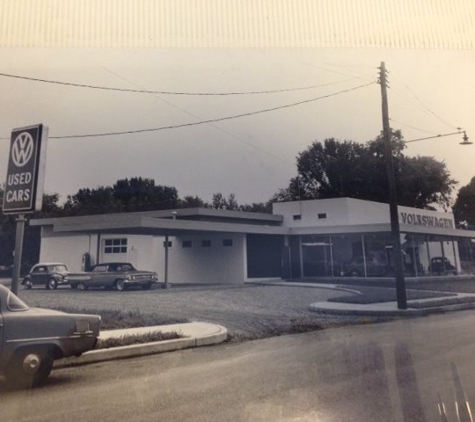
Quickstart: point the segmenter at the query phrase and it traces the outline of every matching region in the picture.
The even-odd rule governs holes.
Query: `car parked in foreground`
[[[71,275],[69,280],[71,287],[80,290],[86,290],[90,288],[104,287],[107,289],[114,289],[118,291],[122,291],[133,286],[138,286],[145,290],[150,289],[158,280],[157,273],[149,271],[142,271],[135,269],[131,263],[123,262],[113,262],[109,263],[101,263],[94,266],[91,271],[81,274],[77,274]]]
[[[4,286],[0,284],[0,374],[4,376],[9,383],[21,386],[32,387],[41,384],[49,375],[55,359],[72,356],[78,356],[85,352],[94,348],[99,336],[101,317],[96,315],[70,314],[58,311],[38,308],[30,308],[20,299]]]
[[[56,289],[58,285],[63,285],[68,284],[68,270],[66,265],[62,263],[38,263],[32,267],[28,275],[24,277],[21,284],[27,289],[31,289],[34,285],[39,285],[43,286],[47,289],[52,290]]]

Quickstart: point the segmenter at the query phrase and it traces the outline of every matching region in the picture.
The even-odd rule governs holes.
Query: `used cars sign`
[[[3,213],[6,214],[30,212],[41,209],[42,202],[47,136],[47,127],[41,124],[38,125],[15,129],[12,132],[7,177],[5,188],[3,206]]]

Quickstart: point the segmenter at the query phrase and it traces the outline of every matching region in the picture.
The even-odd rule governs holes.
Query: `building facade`
[[[240,283],[257,279],[280,278],[286,279],[347,276],[376,277],[393,277],[393,257],[390,233],[389,208],[387,204],[344,198],[274,203],[272,214],[265,214],[200,208],[32,220],[30,224],[41,226],[41,261],[62,261],[73,271],[84,270],[88,265],[100,262],[127,261],[140,269],[157,271],[161,280],[173,283]],[[475,232],[455,229],[453,214],[403,207],[398,207],[405,272],[407,276],[421,277],[426,275],[472,273]]]

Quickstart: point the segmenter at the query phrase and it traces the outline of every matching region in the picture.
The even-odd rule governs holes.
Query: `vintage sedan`
[[[109,263],[101,263],[94,266],[91,271],[81,274],[70,275],[70,286],[79,290],[86,290],[90,288],[103,287],[107,289],[114,289],[118,291],[123,291],[128,288],[134,286],[138,286],[145,290],[150,289],[158,280],[157,273],[149,271],[142,271],[135,269],[131,263],[123,262],[113,262]]]
[[[0,284],[0,373],[6,378],[9,383],[20,386],[32,387],[41,384],[49,375],[55,359],[72,356],[78,356],[95,347],[100,329],[101,316],[95,315],[71,314],[52,310],[36,308],[30,308],[20,299],[4,286]]]
[[[39,285],[43,286],[47,289],[52,290],[56,289],[58,285],[63,285],[68,284],[68,270],[65,264],[61,263],[38,263],[32,267],[28,275],[23,279],[21,284],[27,289],[31,289],[34,285]]]

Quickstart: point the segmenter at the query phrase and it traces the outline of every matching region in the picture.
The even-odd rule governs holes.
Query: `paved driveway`
[[[92,290],[80,292],[66,288],[59,288],[53,292],[44,289],[20,290],[20,297],[31,306],[54,308],[65,308],[72,311],[92,312],[104,309],[116,309],[138,311],[145,313],[153,313],[164,317],[179,318],[217,323],[226,327],[234,339],[258,338],[315,328],[320,325],[356,323],[362,318],[335,316],[324,316],[308,311],[308,306],[313,303],[344,295],[347,293],[328,289],[287,286],[268,286],[234,285],[232,286],[185,287],[173,287],[167,290],[135,291],[120,292],[100,290]]]

